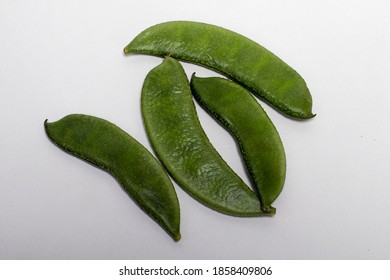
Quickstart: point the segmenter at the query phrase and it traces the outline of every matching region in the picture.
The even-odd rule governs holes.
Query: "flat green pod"
[[[257,96],[288,116],[300,119],[311,118],[315,116],[312,112],[312,98],[305,81],[298,73],[278,57],[262,46],[248,38],[237,33],[218,26],[203,23],[187,21],[174,21],[158,24],[148,28],[135,37],[124,49],[125,54],[134,53],[140,53],[159,56],[170,56],[180,60],[201,65],[214,70],[222,74],[247,88]]]
[[[257,196],[226,163],[211,144],[200,124],[196,111],[187,77],[180,63],[171,57],[167,57],[163,62],[148,73],[145,79],[142,90],[141,103],[142,114],[146,130],[152,146],[157,156],[176,182],[194,198],[208,207],[225,214],[236,216],[255,216],[272,215],[276,212],[272,207],[266,212],[261,210],[260,202]]]
[[[240,148],[241,153],[249,173],[257,189],[261,201],[262,207],[266,209],[270,207],[273,201],[278,197],[282,190],[284,185],[286,173],[286,160],[285,153],[281,139],[277,130],[261,106],[248,91],[239,85],[226,79],[214,77],[210,78],[199,78],[193,75],[191,81],[191,88],[194,96],[201,106],[225,127],[235,138]]]
[[[164,169],[148,150],[124,131],[108,121],[92,116],[77,114],[71,114],[55,122],[50,123],[46,120],[44,125],[46,133],[52,142],[65,151],[106,171],[116,178],[123,188],[145,212],[164,228],[171,237],[176,241],[180,239],[180,210],[177,195],[172,183]]]

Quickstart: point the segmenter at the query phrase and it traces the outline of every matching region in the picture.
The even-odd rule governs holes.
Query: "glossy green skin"
[[[147,149],[125,132],[113,124],[105,120],[87,115],[74,114],[66,116],[58,121],[51,123],[45,122],[45,130],[49,138],[62,149],[71,154],[79,158],[87,161],[113,175],[124,189],[146,213],[150,216],[166,230],[175,241],[181,239],[180,230],[180,212],[178,199],[174,188],[167,174],[163,168]]]
[[[226,79],[220,78],[198,78],[193,75],[191,81],[191,88],[194,96],[202,107],[206,109],[209,113],[230,131],[235,137],[237,141],[248,170],[257,188],[260,198],[262,206],[266,209],[270,207],[272,202],[276,199],[282,190],[284,185],[286,173],[286,160],[284,148],[278,132],[266,113],[260,105],[246,89],[235,83]]]
[[[217,26],[203,23],[184,21],[174,21],[159,24],[151,27],[142,32],[131,41],[124,49],[124,53],[141,53],[159,56],[170,56],[180,60],[201,65],[219,72],[242,85],[283,113],[293,118],[304,119],[314,117],[312,110],[312,98],[304,80],[299,74],[271,52],[255,42],[239,34]]]
[[[210,143],[200,124],[192,97],[187,77],[181,65],[175,59],[167,57],[164,62],[149,72],[146,78],[142,89],[141,106],[145,127],[154,150],[160,160],[177,183],[194,198],[205,205],[219,212],[235,216],[252,216],[273,215],[276,210],[272,208],[267,212],[261,211],[260,201],[256,195],[241,179],[238,175],[234,173]]]

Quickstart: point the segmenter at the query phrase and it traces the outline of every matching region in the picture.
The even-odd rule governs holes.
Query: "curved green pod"
[[[260,202],[257,196],[226,163],[211,144],[201,126],[196,111],[187,77],[180,63],[168,56],[162,63],[150,71],[146,77],[142,89],[141,106],[144,123],[150,142],[157,156],[177,183],[194,198],[210,208],[223,213],[235,216],[253,216],[272,215],[276,212],[273,208],[265,212],[261,210]]]
[[[226,76],[247,88],[257,96],[270,104],[283,113],[293,118],[306,119],[316,116],[312,113],[312,97],[303,78],[293,69],[275,55],[257,43],[235,32],[213,25],[203,23],[187,21],[174,21],[155,25],[143,31],[130,42],[124,49],[125,54],[132,53],[140,53],[159,56],[170,56],[180,60],[201,65],[214,70]]]
[[[262,207],[266,209],[270,207],[272,202],[276,199],[283,189],[286,173],[286,160],[285,153],[281,139],[278,132],[266,113],[260,105],[248,91],[239,85],[226,79],[220,78],[199,78],[193,75],[191,81],[191,88],[194,96],[202,107],[207,111],[235,136],[241,151],[242,156],[247,167],[249,173],[257,189],[261,201]]]
[[[178,199],[174,188],[166,172],[157,160],[152,156],[150,152],[132,137],[115,125],[105,120],[91,116],[76,114],[71,114],[55,122],[50,123],[46,120],[44,125],[46,133],[52,142],[65,151],[98,167],[108,172],[115,177],[124,189],[144,211],[163,227],[174,240],[180,240],[180,212]]]

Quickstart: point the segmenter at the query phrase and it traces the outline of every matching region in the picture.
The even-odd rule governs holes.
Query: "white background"
[[[0,259],[390,259],[390,130],[390,8],[386,1],[373,0],[367,1],[177,1],[41,0],[0,0]],[[287,155],[287,177],[284,190],[275,203],[277,214],[271,218],[237,218],[221,214],[200,205],[175,184],[181,206],[181,226],[182,240],[176,243],[151,219],[137,207],[110,175],[58,149],[46,137],[43,127],[44,120],[55,121],[70,113],[84,113],[107,119],[125,130],[150,150],[140,114],[140,93],[145,74],[161,62],[161,58],[138,55],[123,56],[122,50],[139,32],[156,23],[180,19],[212,23],[238,32],[256,41],[276,54],[301,74],[306,81],[313,95],[315,118],[308,121],[298,121],[287,118],[261,102],[280,133]],[[245,181],[249,183],[233,138],[202,110],[197,106],[200,119],[212,143],[231,166]],[[189,64],[183,64],[188,75],[215,76],[214,72]]]

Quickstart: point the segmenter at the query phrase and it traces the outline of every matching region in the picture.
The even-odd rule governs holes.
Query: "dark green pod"
[[[264,100],[285,114],[294,118],[305,119],[313,117],[312,108],[312,97],[303,78],[293,69],[275,55],[257,43],[241,35],[226,29],[209,24],[186,21],[174,21],[155,25],[143,31],[130,42],[124,49],[124,53],[141,53],[159,56],[170,56],[180,60],[201,65],[217,71],[247,88],[260,98]]]
[[[193,94],[201,106],[206,109],[209,113],[230,131],[236,138],[249,173],[257,188],[260,197],[261,203],[264,208],[269,208],[271,204],[278,196],[282,190],[284,185],[286,172],[286,159],[283,145],[278,132],[266,113],[260,105],[246,89],[235,83],[226,79],[220,78],[198,78],[193,75],[191,81],[191,86]]]
[[[238,175],[234,173],[210,143],[200,124],[192,97],[188,79],[180,63],[168,56],[163,62],[149,72],[143,84],[141,102],[142,113],[146,130],[154,150],[160,160],[177,183],[194,198],[210,208],[229,215],[238,216],[252,216],[273,215],[276,210],[272,208],[267,212],[261,211],[260,201],[256,195],[241,179]]]
[[[174,188],[166,172],[156,159],[152,156],[150,152],[132,137],[115,125],[105,120],[90,116],[78,114],[73,114],[65,117],[56,122],[48,123],[46,119],[44,126],[46,133],[51,140],[62,149],[71,154],[79,158],[87,161],[113,175],[125,190],[143,210],[165,229],[169,233],[173,239],[180,240],[180,212],[178,199]]]

